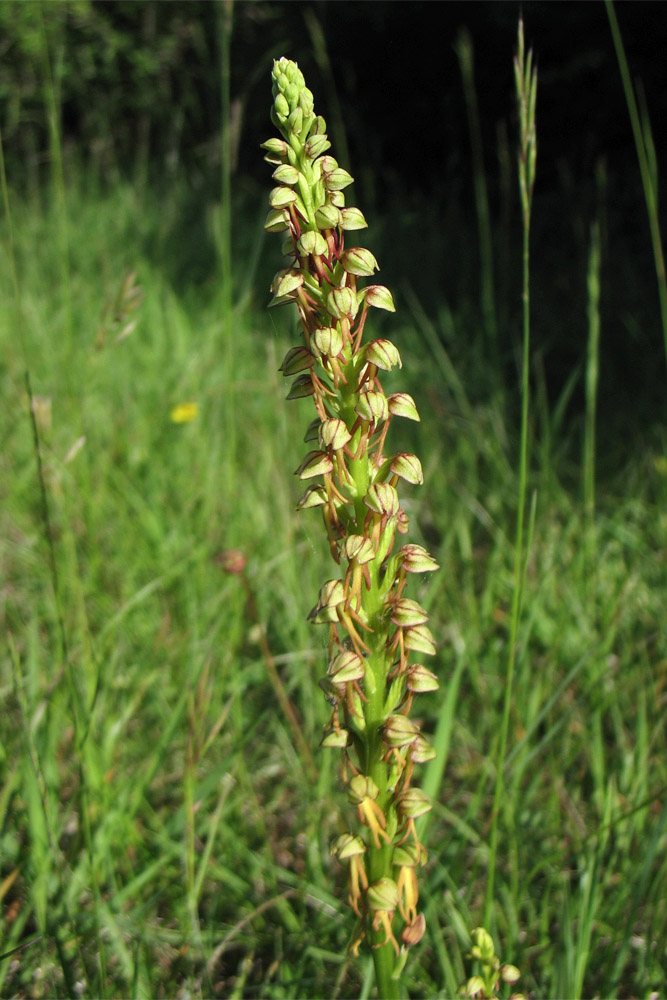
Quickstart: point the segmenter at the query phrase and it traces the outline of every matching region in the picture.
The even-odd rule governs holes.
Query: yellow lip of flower
[[[170,418],[172,422],[179,424],[190,422],[194,420],[198,415],[198,404],[195,402],[188,402],[175,405],[170,412]]]

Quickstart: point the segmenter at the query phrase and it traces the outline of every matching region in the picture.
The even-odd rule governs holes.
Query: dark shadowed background
[[[272,132],[269,117],[271,59],[284,54],[298,61],[329,125],[335,153],[357,178],[353,198],[365,212],[381,248],[381,261],[388,285],[410,286],[427,310],[445,298],[454,307],[478,295],[478,254],[470,135],[457,46],[466,30],[473,46],[475,82],[500,292],[505,298],[500,344],[511,381],[517,344],[519,223],[515,165],[516,122],[512,69],[519,12],[523,12],[527,42],[534,50],[539,73],[537,182],[533,218],[533,343],[542,364],[550,397],[556,400],[575,366],[582,363],[586,331],[586,266],[591,222],[599,218],[603,241],[600,412],[617,434],[635,420],[664,419],[664,351],[649,231],[631,128],[604,3],[350,2],[342,0],[311,2],[107,2],[38,4],[0,4],[2,128],[10,178],[16,184],[36,191],[49,164],[48,113],[44,82],[49,71],[56,84],[66,156],[111,181],[120,174],[166,187],[177,176],[189,192],[181,232],[175,232],[166,268],[178,282],[199,282],[209,277],[214,256],[204,223],[206,206],[220,197],[221,20],[232,13],[231,82],[235,241],[242,245],[260,222],[255,209],[271,181],[257,145]],[[667,4],[623,2],[616,7],[630,68],[650,115],[659,164],[664,163],[667,123]],[[570,406],[578,413],[582,397],[575,392]]]

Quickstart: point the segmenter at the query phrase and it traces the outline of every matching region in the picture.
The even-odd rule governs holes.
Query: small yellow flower
[[[172,422],[179,424],[190,422],[194,420],[198,415],[198,404],[195,402],[188,402],[175,405],[170,412],[170,418]]]

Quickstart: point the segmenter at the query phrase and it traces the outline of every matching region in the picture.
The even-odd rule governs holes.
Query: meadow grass
[[[276,369],[292,339],[247,273],[264,269],[260,224],[246,203],[233,212],[255,236],[235,253],[231,297],[220,307],[213,222],[210,231],[211,273],[189,283],[177,279],[188,260],[173,249],[187,198],[175,185],[167,200],[121,183],[106,191],[75,174],[62,203],[10,200],[20,310],[14,308],[7,217],[2,227],[1,306],[0,544],[3,624],[0,799],[1,993],[7,996],[370,996],[371,968],[347,961],[350,927],[341,869],[328,853],[345,809],[331,761],[316,749],[329,713],[316,687],[326,659],[325,639],[304,621],[329,562],[318,526],[294,511],[300,489],[284,473],[299,464],[307,403],[285,406],[286,385]],[[590,397],[585,449],[537,384],[526,494],[535,501],[526,554],[498,825],[493,932],[503,958],[520,966],[523,993],[549,997],[663,995],[667,978],[667,768],[665,745],[667,432],[659,420],[611,477],[595,478]],[[421,829],[430,854],[422,885],[428,932],[403,974],[410,996],[453,996],[467,974],[470,931],[482,918],[487,880],[513,597],[520,444],[518,387],[480,394],[475,387],[504,382],[478,349],[479,313],[473,302],[441,302],[428,313],[410,288],[386,274],[400,308],[387,324],[404,360],[399,387],[419,397],[422,422],[400,429],[399,446],[422,455],[426,488],[407,496],[412,541],[424,541],[443,569],[419,595],[442,642],[436,661],[442,688],[419,707],[439,754],[426,770],[423,784],[435,807]],[[269,656],[315,758],[315,776],[276,694]],[[225,571],[223,554],[241,549],[252,600],[239,577]],[[172,409],[197,403],[195,419],[175,424]],[[63,210],[67,224],[68,281],[62,281]]]

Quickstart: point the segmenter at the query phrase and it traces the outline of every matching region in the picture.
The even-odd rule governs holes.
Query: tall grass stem
[[[236,399],[233,381],[235,366],[235,345],[233,323],[232,252],[232,186],[231,182],[232,168],[231,54],[234,0],[219,0],[221,67],[221,206],[219,244],[221,275],[220,297],[221,313],[221,329],[224,347],[226,393],[224,410],[225,438],[225,454],[227,469],[226,482],[232,482],[232,471],[235,467],[236,441]]]
[[[636,147],[649,222],[658,288],[666,364],[667,362],[667,282],[658,206],[658,169],[650,122],[646,110],[641,116],[637,103],[617,18],[612,0],[604,0],[608,16]]]
[[[492,351],[494,352],[497,371],[501,371],[499,355],[495,291],[493,240],[492,235],[480,119],[474,77],[474,53],[472,40],[468,29],[462,28],[458,36],[455,47],[461,70],[470,135],[474,186],[480,257],[480,294],[485,331]]]
[[[60,87],[56,85],[44,18],[42,2],[38,6],[40,19],[41,39],[41,52],[43,64],[44,90],[49,132],[49,149],[54,199],[58,217],[59,261],[62,287],[64,316],[63,334],[68,356],[72,357],[73,345],[72,292],[71,288],[69,228],[61,136],[61,128]],[[69,389],[74,389],[77,381],[74,377],[74,365],[70,364],[65,367],[70,381]]]
[[[592,520],[595,508],[595,455],[597,394],[599,367],[600,312],[599,308],[600,292],[600,228],[597,222],[591,226],[591,233],[587,280],[588,302],[588,331],[586,377],[586,404],[584,454],[584,501],[587,517]]]
[[[513,588],[510,623],[509,652],[505,682],[503,710],[497,754],[496,771],[491,824],[488,876],[484,908],[484,923],[488,928],[491,924],[494,894],[499,832],[499,818],[504,790],[504,771],[515,671],[517,638],[525,573],[524,560],[524,528],[527,487],[530,339],[530,221],[536,162],[536,144],[535,115],[537,88],[537,73],[532,64],[532,49],[525,57],[523,23],[520,19],[518,35],[518,50],[515,59],[515,78],[521,136],[519,150],[519,180],[521,196],[523,231],[522,256],[522,312],[523,322],[521,388],[521,420],[518,499],[514,556]]]

